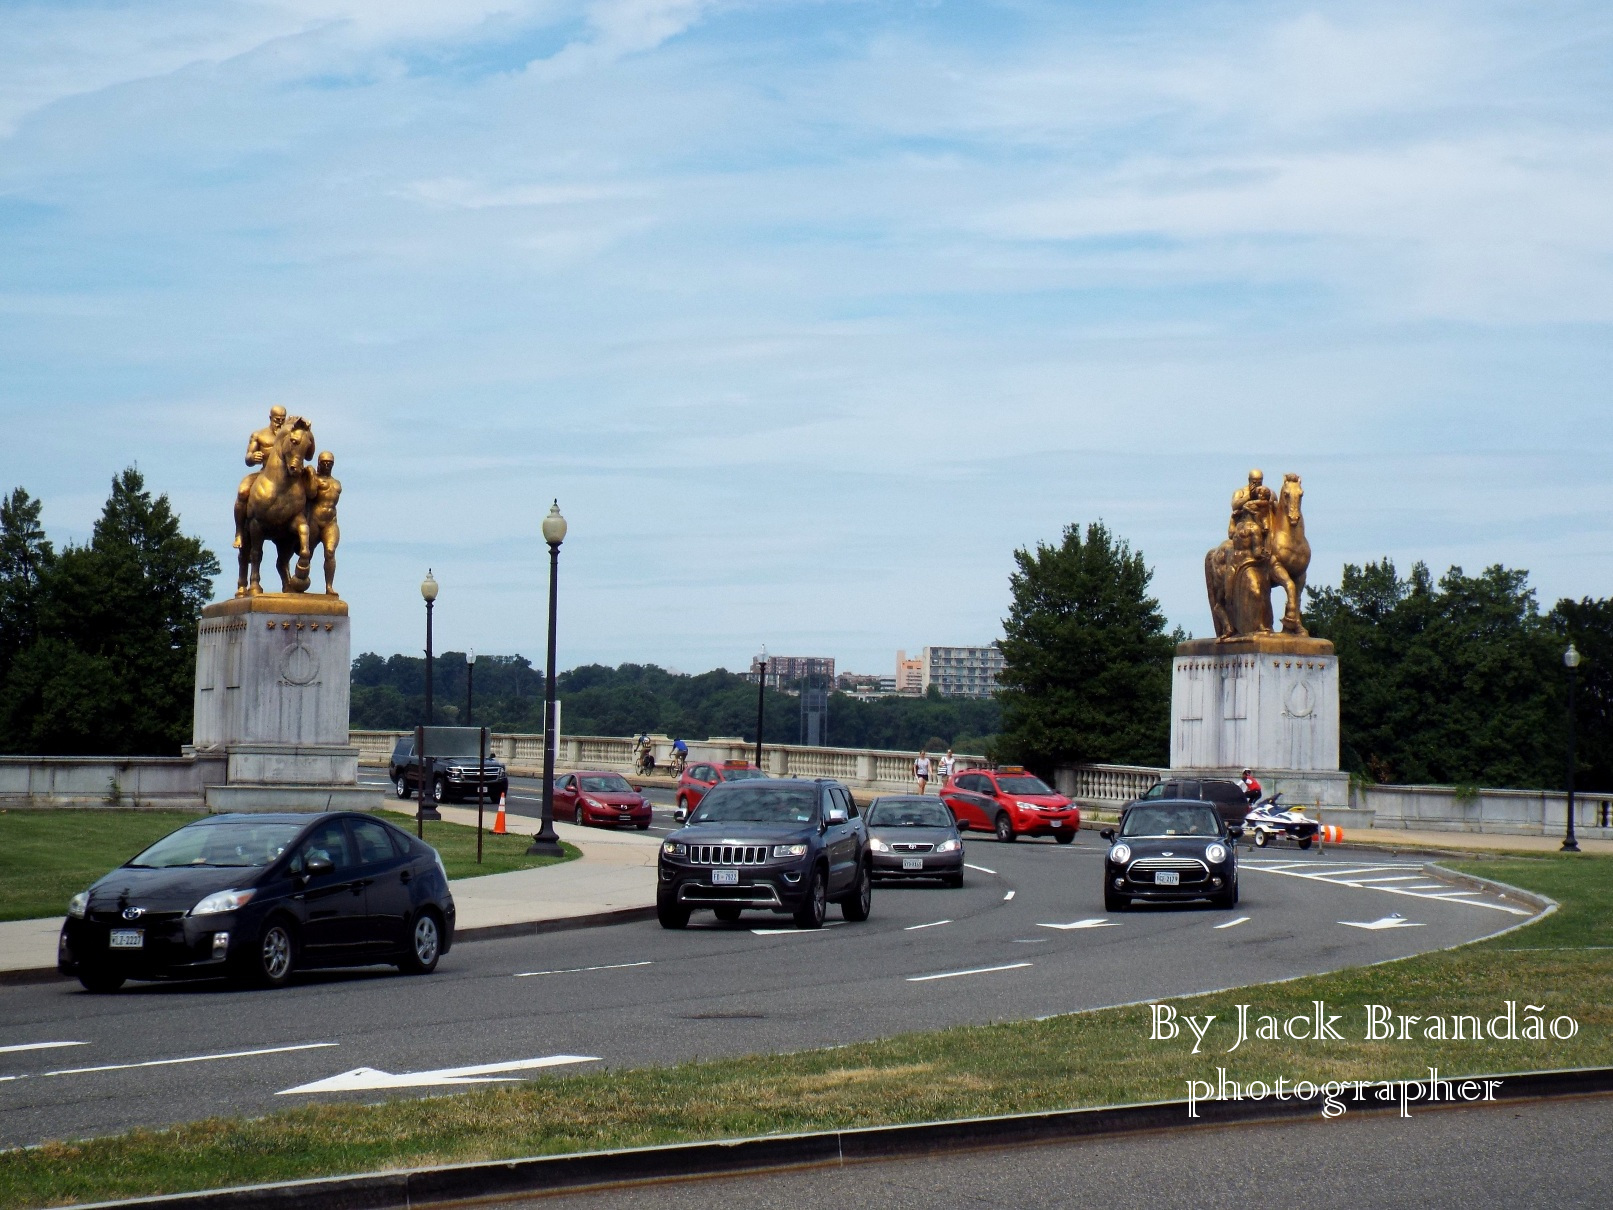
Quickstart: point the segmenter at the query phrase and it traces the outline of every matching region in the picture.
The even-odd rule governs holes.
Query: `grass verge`
[[[482,862],[477,864],[477,828],[443,821],[424,823],[424,839],[439,852],[450,880],[467,878],[558,864],[580,856],[580,849],[562,842],[565,856],[561,858],[529,856],[526,851],[533,841],[531,835],[511,833],[496,835],[484,829],[482,837]],[[393,823],[412,834],[416,834],[415,817],[408,813],[385,811],[384,815]],[[491,827],[494,812],[488,811],[487,824]]]
[[[1192,1039],[1150,1043],[1147,1007],[1109,1009],[1041,1021],[910,1034],[836,1049],[554,1078],[426,1100],[398,1099],[383,1105],[313,1104],[252,1121],[215,1119],[170,1129],[0,1153],[0,1207],[35,1206],[444,1162],[1183,1097],[1187,1078],[1214,1079],[1217,1066],[1237,1081],[1415,1078],[1431,1066],[1456,1074],[1613,1064],[1613,948],[1612,891],[1613,858],[1583,856],[1461,863],[1464,868],[1550,895],[1564,906],[1547,922],[1487,942],[1388,964],[1175,1001],[1178,1011],[1230,1022],[1239,1003],[1282,1019],[1309,1014],[1314,999],[1341,1015],[1342,1042],[1253,1041],[1226,1055],[1230,1034],[1213,1043],[1215,1053],[1188,1054]],[[1509,998],[1577,1019],[1579,1034],[1563,1042],[1367,1042],[1361,1037],[1366,1003],[1386,1004],[1403,1013],[1493,1017]]]
[[[0,811],[0,921],[65,916],[69,898],[164,835],[202,816],[195,812],[164,811],[73,809],[23,809]]]

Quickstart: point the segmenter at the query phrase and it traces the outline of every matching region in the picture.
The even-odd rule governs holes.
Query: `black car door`
[[[825,788],[824,801],[825,818],[830,807],[839,807],[848,817],[844,822],[827,825],[824,841],[829,863],[829,894],[836,895],[842,893],[854,878],[856,856],[856,833],[849,819],[850,803],[845,791],[835,786]]]
[[[372,952],[395,951],[404,943],[408,919],[412,910],[411,882],[415,874],[413,857],[397,852],[387,828],[376,820],[355,818],[347,821],[355,844],[359,874],[367,884],[364,888],[365,913],[355,939],[364,950]]]
[[[354,955],[366,910],[364,880],[360,875],[349,835],[339,817],[317,825],[304,837],[292,871],[302,873],[311,854],[319,853],[329,858],[333,867],[330,872],[306,877],[302,887],[291,899],[300,913],[301,948],[309,964],[331,963]]]

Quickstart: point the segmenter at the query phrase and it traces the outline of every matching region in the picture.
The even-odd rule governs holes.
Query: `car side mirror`
[[[674,813],[674,818],[676,822],[681,823],[685,822],[688,817],[688,809],[683,806],[678,806]]]
[[[1245,829],[1241,826],[1233,825],[1228,827],[1228,833],[1231,838],[1238,839],[1242,837],[1245,833]]]
[[[842,806],[830,806],[827,811],[825,819],[828,826],[832,826],[847,823],[849,817],[847,811]]]
[[[1115,838],[1115,830],[1112,828],[1105,828],[1100,831],[1100,835],[1103,839],[1111,841]]]
[[[322,852],[317,851],[305,857],[304,866],[304,871],[310,877],[318,876],[331,873],[334,869],[334,865],[330,857]]]

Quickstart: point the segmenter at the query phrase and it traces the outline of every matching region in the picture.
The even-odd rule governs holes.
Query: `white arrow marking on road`
[[[277,1095],[356,1091],[418,1087],[459,1085],[512,1080],[522,1078],[511,1073],[568,1064],[601,1061],[597,1056],[553,1055],[517,1061],[395,1074],[368,1067],[357,1068],[328,1078],[280,1091]]]
[[[1037,926],[1053,929],[1066,930],[1119,926],[1120,922],[1110,921],[1104,918],[1091,918],[1069,923],[1042,923]]]
[[[1004,896],[1004,902],[1014,900],[1016,892],[1013,890],[1008,890]]]
[[[88,1043],[80,1041],[51,1041],[0,1046],[0,1053],[11,1053],[87,1045]]]
[[[1252,918],[1243,916],[1212,927],[1216,929],[1224,929],[1236,926],[1248,921]]]
[[[1343,921],[1337,922],[1343,925],[1370,930],[1379,930],[1406,927],[1422,927],[1422,923],[1409,921],[1397,915],[1385,917],[1373,922],[1353,922]]]
[[[1019,962],[1004,965],[948,972],[912,977],[908,977],[906,981],[913,982],[929,981],[987,973],[992,973],[1033,966],[1032,962]]]
[[[332,1047],[339,1045],[336,1041],[282,1046],[234,1052],[227,1052],[159,1060],[104,1065],[72,1069],[64,1069],[45,1072],[44,1076],[57,1076],[83,1074],[220,1060]]]
[[[944,925],[952,923],[951,919],[946,919],[938,921],[920,924],[912,926],[907,926],[903,931],[911,931]]]
[[[520,978],[553,975],[567,973],[582,973],[596,971],[622,969],[647,966],[654,963],[649,960],[635,962],[563,969],[516,973],[514,977]]]
[[[753,934],[766,936],[779,935],[801,936],[814,935],[821,935],[822,930],[790,928],[754,928],[750,930]],[[836,927],[844,923],[844,921],[827,921],[823,924],[822,929]]]
[[[995,875],[997,871],[984,867],[968,863],[964,863],[966,867],[983,873]]]

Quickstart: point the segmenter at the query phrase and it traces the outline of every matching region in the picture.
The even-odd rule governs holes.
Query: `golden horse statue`
[[[309,463],[317,449],[309,423],[302,417],[290,417],[276,432],[263,460],[262,469],[252,477],[244,499],[238,499],[235,510],[237,529],[241,537],[237,597],[261,594],[260,569],[265,540],[274,542],[277,550],[276,566],[283,592],[305,592],[310,582],[311,552],[309,518]],[[288,569],[291,554],[298,556],[294,575]]]
[[[1270,594],[1274,584],[1285,588],[1286,602],[1281,628],[1284,633],[1302,637],[1308,636],[1301,619],[1302,596],[1311,555],[1301,508],[1303,489],[1299,474],[1287,473],[1274,501],[1269,489],[1256,486],[1255,507],[1244,506],[1234,515],[1228,539],[1207,553],[1205,561],[1206,588],[1218,640],[1274,633]],[[1258,485],[1258,472],[1252,472],[1251,483]]]

